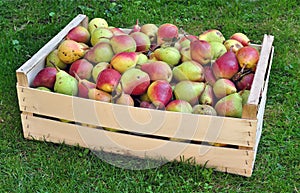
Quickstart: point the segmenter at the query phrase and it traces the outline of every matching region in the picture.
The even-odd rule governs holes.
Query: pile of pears
[[[106,102],[143,108],[207,115],[241,118],[243,106],[247,102],[260,54],[258,50],[250,45],[250,39],[243,33],[235,33],[227,40],[218,29],[210,29],[197,35],[193,35],[181,32],[176,25],[169,23],[158,25],[150,23],[141,25],[138,21],[128,29],[123,29],[110,26],[104,18],[93,18],[89,22],[87,27],[79,26],[72,28],[60,43],[46,58],[44,68],[39,71],[30,86],[41,90]]]

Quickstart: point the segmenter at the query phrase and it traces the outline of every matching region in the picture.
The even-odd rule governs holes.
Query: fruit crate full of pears
[[[218,29],[209,29],[194,35],[182,32],[174,24],[166,23],[158,25],[137,23],[127,28],[110,27],[104,18],[93,18],[89,20],[85,15],[79,14],[54,37],[16,71],[18,98],[24,137],[29,139],[80,146],[96,151],[137,158],[166,161],[192,159],[194,163],[220,171],[246,176],[252,175],[256,155],[261,134],[269,79],[274,49],[272,45],[274,36],[264,35],[261,45],[252,44],[246,34],[236,32],[226,39]]]

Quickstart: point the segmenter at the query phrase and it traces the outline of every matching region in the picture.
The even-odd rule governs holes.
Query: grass
[[[0,102],[0,192],[299,192],[300,188],[299,183],[300,170],[299,159],[299,94],[300,60],[299,56],[300,44],[300,3],[296,0],[253,1],[249,0],[238,0],[226,2],[221,0],[185,1],[167,1],[163,0],[149,1],[120,1],[112,2],[101,0],[92,0],[81,2],[73,0],[67,1],[42,1],[24,0],[14,1],[0,0],[0,27],[2,31],[0,38],[1,43]],[[35,141],[30,141],[23,139],[18,103],[15,86],[16,82],[15,70],[25,62],[79,13],[87,14],[90,18],[97,17],[105,18],[111,26],[126,27],[134,25],[136,19],[139,18],[140,23],[151,23],[160,24],[168,22],[176,24],[191,34],[197,34],[209,28],[219,28],[226,38],[236,32],[245,32],[254,43],[261,43],[263,34],[271,34],[275,36],[275,51],[271,73],[262,135],[257,156],[253,176],[249,178],[217,172],[198,166],[192,166],[187,163],[179,162],[171,162],[157,168],[137,171],[118,168],[100,160],[93,153],[82,148]]]

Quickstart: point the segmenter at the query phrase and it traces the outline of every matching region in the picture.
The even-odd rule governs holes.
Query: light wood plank
[[[260,103],[258,112],[257,116],[258,122],[258,127],[256,135],[256,143],[254,147],[254,161],[256,158],[256,156],[258,148],[259,143],[261,136],[263,125],[263,121],[264,117],[265,107],[267,99],[268,84],[269,82],[270,75],[273,58],[274,51],[274,47],[273,46],[270,54],[269,67],[268,69],[266,78],[262,94],[261,102]],[[254,163],[253,161],[253,165],[254,167]]]
[[[183,155],[186,159],[194,156],[196,163],[203,165],[207,162],[207,167],[212,167],[222,171],[226,170],[230,173],[234,173],[238,170],[240,175],[247,175],[247,171],[251,170],[253,159],[253,151],[226,148],[192,144],[169,141],[138,136],[129,135],[82,126],[31,116],[27,116],[26,114],[22,114],[23,123],[28,126],[24,133],[24,137],[28,139],[44,140],[56,143],[61,143],[63,142],[70,145],[79,145],[83,147],[87,147],[93,150],[101,149],[105,151],[115,153],[127,155],[131,155],[144,158],[147,157],[158,159],[165,158],[168,160],[180,159]]]
[[[254,77],[254,79],[251,87],[250,94],[248,98],[247,104],[258,105],[260,96],[262,91],[264,80],[266,72],[269,62],[269,57],[271,52],[273,40],[274,40],[274,36],[268,35],[265,34],[263,40],[262,46],[259,59]]]
[[[215,142],[249,147],[253,147],[255,143],[256,124],[257,120],[252,120],[215,116],[188,114],[165,111],[155,110],[119,105],[75,97],[24,87],[18,87],[18,94],[20,110],[47,116],[65,119],[87,124],[120,129],[128,131],[167,137],[172,137],[191,140],[192,139],[199,141]]]

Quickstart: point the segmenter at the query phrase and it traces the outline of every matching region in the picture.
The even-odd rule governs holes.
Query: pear
[[[208,64],[211,61],[212,57],[212,52],[210,43],[204,40],[195,40],[190,43],[190,49],[191,59],[201,64],[202,65]]]
[[[232,94],[231,94],[222,98],[216,103],[215,108],[216,111],[219,116],[223,116],[232,117],[241,118],[242,114],[243,107],[242,102],[242,98],[239,93],[234,93]]]
[[[187,80],[196,81],[200,81],[198,82],[204,81],[204,69],[201,64],[198,63],[194,61],[186,61],[177,66],[174,67],[172,71],[173,73],[174,78],[178,81]]]
[[[235,53],[241,48],[244,46],[238,41],[233,39],[229,39],[224,42],[224,46],[226,47],[227,51],[231,50]]]
[[[90,33],[91,35],[95,29],[101,27],[103,27],[108,28],[108,24],[106,20],[102,18],[93,18],[93,19],[89,21],[88,26],[88,30]]]
[[[131,106],[134,106],[134,101],[131,95],[125,93],[121,93],[120,96],[117,97],[114,102],[116,104]]]
[[[48,88],[43,86],[42,86],[38,87],[36,89],[50,92],[52,91]]]
[[[178,38],[178,27],[176,25],[168,23],[166,23],[159,26],[157,32],[157,44],[160,45],[164,44],[164,43],[173,41],[174,38]]]
[[[32,85],[34,87],[46,87],[50,89],[51,90],[53,89],[56,79],[57,70],[53,67],[45,67],[40,70],[34,78]]]
[[[75,72],[75,77],[78,81],[78,96],[84,98],[88,98],[88,95],[89,89],[96,88],[96,84],[86,79],[81,79]]]
[[[112,57],[110,64],[114,67],[113,68],[116,70],[121,73],[123,73],[127,70],[136,66],[138,60],[138,56],[137,52],[121,52],[116,54]]]
[[[200,104],[213,105],[215,100],[215,98],[212,86],[208,84],[206,84],[204,91],[202,93],[199,98],[199,102]]]
[[[110,40],[111,45],[113,50],[115,54],[122,52],[135,52],[137,47],[136,43],[134,39],[134,38],[129,35],[119,35],[117,36],[113,36]]]
[[[97,82],[97,78],[100,72],[104,70],[105,69],[106,69],[111,65],[107,62],[100,62],[98,63],[93,67],[92,72],[92,77],[94,82]]]
[[[113,37],[113,33],[108,28],[100,27],[98,28],[96,28],[91,35],[91,39],[90,41],[92,45],[93,46],[94,46],[99,42],[104,41],[102,40],[106,41],[103,39],[107,39],[108,42],[109,40],[109,39]]]
[[[88,93],[88,97],[89,99],[101,101],[106,102],[111,102],[112,98],[111,94],[108,93],[104,91],[100,90],[96,88],[93,88],[89,89]]]
[[[90,34],[87,28],[84,27],[79,25],[80,26],[77,26],[71,29],[66,36],[66,39],[70,39],[75,41],[77,42],[88,43],[90,40]]]
[[[229,38],[232,39],[239,41],[243,46],[248,46],[250,42],[250,40],[244,33],[238,32],[236,33],[235,33]]]
[[[147,90],[147,89],[150,84],[150,79],[149,75],[145,72],[139,69],[135,68],[132,68],[127,70],[122,74],[119,85],[118,85],[116,90],[118,93],[123,92],[127,94],[134,95],[139,95],[144,94]],[[121,86],[122,84],[122,88]]]
[[[188,47],[184,47],[180,49],[181,59],[182,62],[193,60],[191,58],[190,46]]]
[[[239,65],[238,60],[235,53],[234,52],[230,50],[231,51],[228,51],[217,59],[212,65],[212,69],[214,74],[217,79],[220,78],[224,78],[231,79],[239,70]]]
[[[57,66],[58,67],[63,70],[67,68],[67,64],[66,64],[60,60],[60,58],[58,56],[58,49],[55,49],[49,53],[46,58],[46,62],[45,67],[53,67],[53,64]]]
[[[66,64],[70,64],[84,56],[87,48],[81,44],[73,40],[68,40],[66,39],[61,42],[57,49],[58,49],[58,53],[57,54],[59,58],[62,62]]]
[[[165,80],[156,80],[150,84],[147,90],[147,94],[150,100],[157,108],[162,109],[165,107],[172,98],[172,88],[170,84],[170,83]]]
[[[212,53],[212,59],[214,60],[218,58],[227,52],[227,50],[223,43],[217,42],[210,42]]]
[[[160,80],[165,80],[169,82],[171,81],[172,77],[172,72],[171,68],[166,62],[160,61],[155,61],[153,62],[148,62],[141,65],[140,68],[143,71],[149,74],[150,78],[151,81]]]
[[[79,59],[72,63],[69,69],[69,74],[75,77],[75,73],[82,79],[90,79],[92,74],[93,64],[88,61],[89,60],[83,59]]]
[[[150,40],[152,45],[156,44],[157,42],[156,43],[157,39],[157,35],[158,27],[154,24],[148,23],[150,24],[145,24],[141,26],[140,32],[142,32],[148,36]]]
[[[250,94],[250,90],[242,90],[238,92],[241,96],[242,98],[242,103],[243,105],[247,104],[248,98]]]
[[[148,62],[148,59],[147,55],[143,54],[144,53],[139,53],[138,56],[137,64],[143,64]]]
[[[101,62],[110,62],[112,58],[114,55],[114,53],[110,44],[111,43],[103,42],[99,42],[89,50],[86,53],[84,57],[86,59],[92,63],[95,64]]]
[[[210,115],[216,116],[217,114],[216,110],[212,107],[213,106],[203,104],[199,104],[194,106],[193,105],[192,113],[195,114]]]
[[[167,104],[166,109],[168,111],[180,112],[185,113],[192,113],[192,109],[193,110],[191,105],[187,101],[181,100],[175,100],[177,99],[173,100]]]
[[[218,99],[222,98],[227,95],[237,92],[237,90],[234,83],[230,80],[229,79],[225,79],[221,78],[222,79],[218,79],[213,86],[213,91],[215,95]]]
[[[187,80],[184,80],[177,83],[174,88],[174,94],[176,99],[184,100],[188,102],[192,105],[194,105],[198,103],[199,99],[199,97],[204,90],[205,86],[205,83],[201,82],[195,82]]]
[[[145,52],[149,50],[151,45],[151,43],[150,39],[147,35],[142,32],[134,32],[130,34],[131,38],[132,36],[136,43],[136,52]]]
[[[59,93],[73,96],[77,95],[78,91],[78,81],[72,76],[65,71],[58,68],[57,67],[58,72],[56,74],[56,80],[54,86],[54,92],[55,92]]]
[[[208,42],[218,42],[223,43],[225,41],[225,37],[223,35],[219,30],[215,29],[210,29],[206,31],[199,35],[199,40],[204,40]]]
[[[170,46],[168,47],[163,47],[159,48],[154,51],[155,58],[156,58],[161,61],[163,61],[167,63],[172,67],[178,64],[181,58],[181,55],[178,49],[174,47]]]

